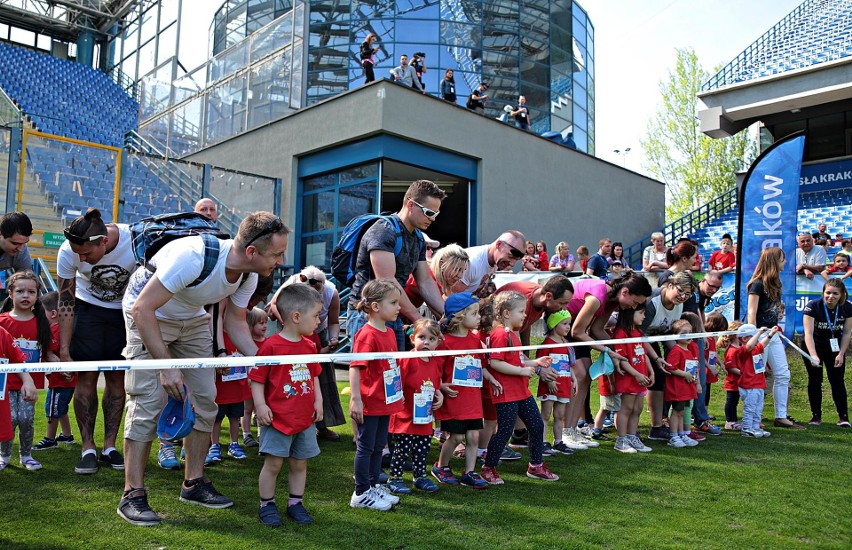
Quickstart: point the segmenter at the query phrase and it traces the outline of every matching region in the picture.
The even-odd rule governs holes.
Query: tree
[[[736,172],[745,169],[756,156],[758,148],[746,131],[725,139],[713,139],[701,133],[697,112],[697,96],[701,86],[711,75],[704,70],[693,49],[677,49],[675,72],[669,72],[668,79],[660,82],[662,101],[655,115],[649,122],[646,138],[640,141],[646,153],[647,169],[666,185],[667,195],[666,215],[668,221],[675,220],[734,187],[736,183]]]

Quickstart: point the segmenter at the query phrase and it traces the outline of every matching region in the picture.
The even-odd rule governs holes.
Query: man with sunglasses
[[[471,247],[466,249],[470,262],[458,285],[453,290],[457,292],[467,291],[481,296],[483,290],[489,283],[493,275],[497,271],[511,270],[517,262],[523,257],[526,240],[524,234],[517,230],[506,230],[495,241],[490,244]]]
[[[105,224],[98,209],[90,208],[84,215],[77,218],[64,230],[66,240],[59,249],[57,259],[60,356],[61,361],[100,361],[123,360],[122,351],[125,345],[125,331],[121,305],[122,299],[131,274],[137,266],[132,247],[131,231],[127,224]],[[98,372],[80,372],[74,394],[74,409],[81,438],[82,456],[75,468],[77,474],[95,474],[99,468],[99,462],[116,470],[124,470],[124,459],[115,446],[125,401],[124,371],[104,371],[105,386],[102,401],[104,432],[103,452],[98,456],[95,444],[94,435],[98,409]],[[52,448],[50,440],[45,448]]]
[[[11,269],[15,271],[32,270],[32,262],[27,245],[33,230],[31,222],[27,215],[22,212],[10,212],[0,216],[0,271]]]
[[[433,311],[443,312],[443,297],[431,275],[426,258],[426,245],[420,232],[427,230],[440,213],[441,203],[447,194],[434,183],[427,180],[415,180],[404,194],[401,210],[393,215],[397,220],[378,220],[366,231],[361,239],[355,266],[355,280],[352,289],[347,314],[347,335],[351,339],[366,322],[366,314],[355,311],[355,305],[361,298],[361,290],[368,281],[375,279],[395,281],[401,294],[400,303],[400,318],[390,325],[395,331],[399,349],[404,351],[403,317],[412,323],[421,317],[418,308],[414,307],[404,292],[409,276],[413,275],[423,298]],[[402,237],[402,249],[395,255],[397,237]],[[397,232],[394,223],[401,228],[401,233]]]
[[[122,354],[128,359],[204,358],[214,356],[210,317],[203,307],[228,298],[234,307],[225,307],[222,326],[239,352],[247,356],[255,355],[257,350],[246,322],[246,308],[255,290],[258,275],[271,276],[276,266],[282,265],[290,229],[271,212],[255,212],[247,216],[240,225],[236,239],[219,240],[214,250],[202,236],[190,236],[173,240],[161,248],[150,261],[154,271],[141,267],[131,276],[122,304],[128,341]],[[233,505],[233,501],[219,493],[204,475],[204,463],[213,423],[217,414],[215,377],[213,368],[133,370],[126,372],[127,406],[125,420],[125,487],[117,511],[120,516],[131,524],[145,526],[160,524],[160,517],[149,507],[144,482],[144,474],[153,441],[156,437],[157,423],[166,395],[183,402],[185,385],[196,416],[193,431],[184,439],[185,477],[180,492],[180,500],[211,508],[226,508]],[[204,257],[215,253],[215,267],[207,277],[198,281],[204,266]],[[216,350],[216,355],[226,354],[225,350]]]

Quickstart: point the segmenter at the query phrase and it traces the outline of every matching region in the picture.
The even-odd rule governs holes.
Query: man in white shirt
[[[289,230],[277,216],[268,212],[255,212],[246,217],[240,225],[236,239],[218,241],[217,261],[211,274],[196,284],[203,268],[205,254],[212,253],[202,236],[185,237],[168,243],[154,255],[150,262],[156,270],[139,269],[131,278],[122,303],[127,334],[124,356],[129,359],[163,359],[213,356],[213,342],[208,315],[203,306],[229,298],[235,307],[226,308],[222,324],[238,351],[247,356],[255,355],[257,350],[246,323],[246,308],[257,284],[257,275],[269,276],[283,261]],[[131,370],[125,375],[128,400],[125,422],[125,481],[124,494],[117,511],[120,516],[132,524],[145,526],[159,524],[160,518],[148,505],[144,481],[145,468],[156,433],[157,421],[166,396],[183,401],[185,383],[196,417],[194,428],[184,440],[185,460],[185,479],[180,492],[180,500],[212,508],[228,508],[234,501],[218,493],[204,474],[204,461],[217,411],[214,369],[195,369]]]
[[[425,94],[425,90],[420,83],[415,68],[408,64],[408,55],[400,55],[400,65],[394,68],[389,71],[395,81],[399,82],[409,87],[415,88]]]
[[[796,250],[796,273],[800,275],[805,275],[808,279],[812,279],[826,269],[826,265],[827,255],[825,249],[820,246],[815,247],[813,237],[809,232],[801,232],[797,238],[799,247]]]
[[[471,247],[466,250],[470,260],[469,267],[462,276],[461,281],[453,288],[454,292],[461,292],[466,291],[475,293],[490,281],[495,271],[511,270],[518,260],[522,258],[526,240],[524,235],[518,230],[506,230],[496,240],[490,244]]]

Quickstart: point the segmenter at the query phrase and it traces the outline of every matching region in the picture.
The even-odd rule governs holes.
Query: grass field
[[[92,477],[73,474],[80,446],[35,453],[45,468],[31,473],[14,463],[0,474],[0,548],[498,548],[571,548],[614,547],[651,548],[793,548],[798,547],[851,548],[852,532],[849,511],[852,500],[852,431],[838,429],[829,391],[825,393],[823,426],[801,431],[772,430],[772,438],[761,440],[745,439],[729,431],[694,448],[676,449],[652,441],[653,453],[626,455],[613,451],[611,442],[571,457],[552,457],[547,462],[562,479],[554,484],[525,478],[526,460],[502,465],[499,469],[507,484],[477,492],[465,487],[442,487],[437,494],[406,496],[392,513],[351,509],[353,444],[349,427],[336,428],[343,436],[339,443],[322,442],[322,455],[310,462],[305,503],[316,524],[302,528],[288,522],[277,531],[263,526],[257,520],[257,476],[261,463],[254,448],[243,463],[228,459],[207,471],[219,490],[236,501],[229,510],[209,510],[177,501],[181,472],[160,470],[153,454],[147,471],[150,504],[165,519],[161,527],[139,528],[125,523],[115,512],[123,482],[123,473],[104,469]],[[791,414],[802,421],[810,417],[805,394],[806,383],[801,361],[792,357],[793,387]],[[723,392],[720,385],[714,386],[711,413],[722,419]],[[278,497],[286,502],[286,472],[281,474]],[[37,419],[36,441],[44,435],[45,420]],[[772,417],[771,400],[767,402],[765,416]],[[642,432],[647,430],[647,413],[642,416]],[[437,457],[437,445],[433,443],[430,459]],[[43,410],[43,393],[36,411]],[[451,465],[458,471],[460,460]]]

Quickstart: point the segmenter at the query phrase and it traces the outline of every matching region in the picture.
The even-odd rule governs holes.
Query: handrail
[[[2,88],[0,88],[0,126],[6,126],[12,123],[20,123],[22,120],[22,111],[16,106],[14,102]]]
[[[43,288],[45,288],[47,292],[58,291],[58,288],[46,264],[42,258],[38,257],[33,259],[33,271],[42,283]]]

